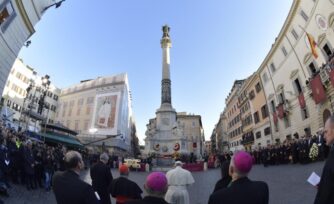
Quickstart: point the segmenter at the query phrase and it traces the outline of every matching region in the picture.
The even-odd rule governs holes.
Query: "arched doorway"
[[[325,124],[327,119],[330,117],[331,113],[328,109],[325,109],[323,113],[323,124]]]

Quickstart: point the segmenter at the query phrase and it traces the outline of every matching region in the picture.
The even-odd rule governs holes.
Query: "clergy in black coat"
[[[99,194],[101,204],[111,204],[110,196],[109,193],[108,189],[111,183],[113,178],[109,166],[107,165],[109,158],[108,154],[104,153],[100,155],[100,161],[95,164],[90,170],[90,174],[92,181],[92,186],[95,191]]]
[[[120,177],[113,180],[110,186],[110,192],[112,196],[112,197],[116,198],[116,204],[122,204],[130,200],[138,200],[142,199],[141,195],[142,191],[140,187],[134,182],[128,179],[129,171],[128,167],[124,164],[119,167]]]
[[[230,183],[232,179],[230,175],[229,174],[229,167],[230,161],[225,161],[222,163],[221,170],[221,174],[222,178],[218,181],[217,182],[216,184],[213,192],[215,192],[219,190],[227,187]]]
[[[92,187],[87,183],[83,181],[79,178],[80,170],[84,168],[84,164],[81,157],[80,153],[74,151],[70,151],[66,153],[64,161],[67,168],[67,170],[63,172],[56,172],[53,178],[52,182],[53,186],[53,190],[58,204],[97,204],[99,203],[95,195]]]
[[[326,121],[325,128],[325,132],[324,130],[325,135],[326,145],[332,147],[324,167],[323,170],[320,182],[318,186],[318,191],[315,199],[314,204],[333,204],[334,202],[334,146],[333,148],[334,140],[334,115],[333,115],[329,117],[330,118]]]
[[[253,181],[249,180],[247,176],[251,169],[252,165],[252,157],[246,152],[240,151],[234,155],[231,161],[230,165],[229,172],[232,178],[232,184],[227,188],[222,189],[215,192],[210,196],[208,204],[219,204],[223,203],[232,204],[268,204],[269,200],[269,193],[268,186],[265,182],[257,181]]]

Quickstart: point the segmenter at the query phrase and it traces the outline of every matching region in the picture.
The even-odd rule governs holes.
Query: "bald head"
[[[325,124],[324,137],[326,141],[326,145],[330,146],[333,145],[334,141],[334,115],[331,115],[327,120]]]
[[[68,152],[67,152],[64,158],[65,165],[67,169],[79,169],[79,170],[81,169],[81,165],[83,164],[82,158],[80,153],[76,151],[70,151]]]

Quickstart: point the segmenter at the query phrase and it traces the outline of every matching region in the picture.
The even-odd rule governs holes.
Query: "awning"
[[[52,142],[65,144],[67,146],[78,148],[84,148],[84,147],[76,138],[66,135],[59,134],[55,133],[36,133],[42,137],[44,137],[46,142]]]
[[[41,127],[48,128],[46,129],[56,130],[71,134],[71,135],[75,135],[79,134],[77,132],[70,129],[60,124],[53,124],[49,123],[45,124],[46,123],[41,123]]]

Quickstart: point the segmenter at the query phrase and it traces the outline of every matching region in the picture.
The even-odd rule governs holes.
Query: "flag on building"
[[[273,112],[273,116],[274,124],[277,124],[278,122],[277,112]]]
[[[307,37],[310,45],[311,51],[314,57],[315,58],[317,59],[318,58],[318,54],[316,50],[317,43],[315,42],[314,37],[310,34],[306,32]]]
[[[298,97],[299,103],[301,108],[304,109],[306,106],[305,99],[303,93],[300,93]]]
[[[320,75],[318,73],[313,79],[312,78],[310,82],[312,90],[313,98],[316,104],[318,104],[326,100],[326,94],[323,85],[321,81]]]

